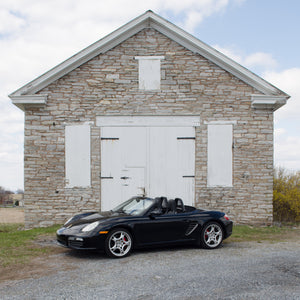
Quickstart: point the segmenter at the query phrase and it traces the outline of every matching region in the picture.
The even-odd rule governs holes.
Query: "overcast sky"
[[[227,55],[270,82],[290,95],[289,103],[275,113],[275,166],[281,166],[291,170],[300,170],[300,124],[299,120],[300,110],[300,0],[153,0],[149,1],[129,0],[0,0],[0,186],[13,190],[23,187],[23,145],[24,117],[23,112],[13,105],[7,95],[112,31],[139,15],[150,9]]]

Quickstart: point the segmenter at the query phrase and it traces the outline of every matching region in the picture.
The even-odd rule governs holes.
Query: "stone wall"
[[[72,215],[79,212],[100,209],[100,131],[96,124],[96,115],[200,115],[201,126],[196,128],[196,175],[195,182],[196,192],[195,197],[197,206],[224,210],[236,221],[242,223],[270,223],[272,219],[272,181],[273,159],[273,116],[271,111],[256,111],[251,108],[251,94],[259,92],[207,60],[201,56],[190,51],[152,29],[145,29],[109,51],[94,58],[53,83],[38,93],[49,95],[46,107],[27,109],[25,115],[25,187],[26,227],[45,226],[62,222]],[[233,188],[208,188],[206,176],[207,172],[207,121],[227,121],[236,121],[233,130],[234,145],[233,154]],[[65,189],[65,125],[82,124],[86,122],[91,124],[91,151],[92,165],[91,188],[83,188]],[[157,55],[166,57],[161,62],[161,91],[139,91],[138,86],[138,61],[133,57]]]

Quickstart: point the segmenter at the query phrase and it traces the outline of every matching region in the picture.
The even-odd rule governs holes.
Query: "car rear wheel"
[[[205,224],[201,232],[200,242],[202,247],[208,249],[214,249],[220,246],[223,240],[223,235],[224,237],[222,226],[216,222],[208,222],[210,223]]]
[[[110,232],[107,237],[105,243],[105,251],[109,257],[118,258],[126,257],[130,253],[133,244],[131,234],[126,229],[118,228],[120,229],[115,229]]]

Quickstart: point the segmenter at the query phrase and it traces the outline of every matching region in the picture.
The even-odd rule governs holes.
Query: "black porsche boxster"
[[[165,197],[154,198],[138,197],[134,197],[107,212],[92,212],[76,215],[67,221],[64,226],[57,231],[57,240],[60,245],[74,249],[95,249],[104,250],[111,257],[119,258],[127,256],[133,248],[140,248],[144,247],[181,244],[194,244],[209,249],[213,249],[219,247],[224,239],[230,236],[232,232],[232,222],[225,213],[216,211],[207,211],[184,205],[180,197],[170,201]]]

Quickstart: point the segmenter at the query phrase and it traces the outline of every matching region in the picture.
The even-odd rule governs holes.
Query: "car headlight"
[[[82,232],[86,232],[91,231],[96,228],[99,224],[101,222],[97,221],[92,223],[91,223],[87,225],[83,228],[82,227]]]

